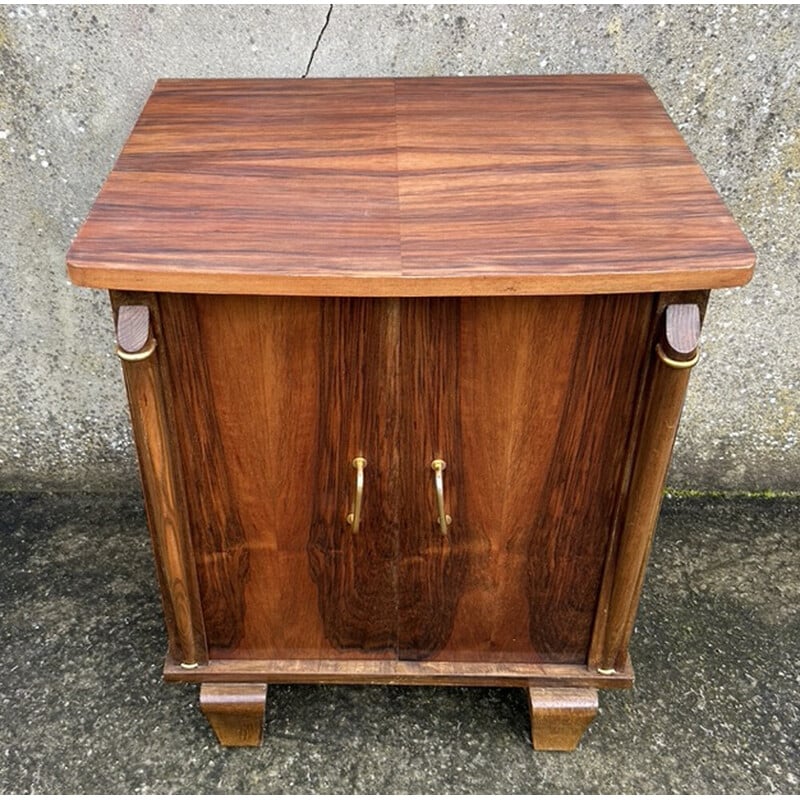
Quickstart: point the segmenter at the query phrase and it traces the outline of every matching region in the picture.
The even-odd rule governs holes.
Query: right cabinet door
[[[400,473],[404,479],[400,498],[398,558],[398,655],[405,659],[586,663],[607,551],[621,509],[643,368],[654,321],[653,295],[405,300],[400,318]],[[433,459],[441,459],[445,509],[451,520],[444,533],[439,518]]]

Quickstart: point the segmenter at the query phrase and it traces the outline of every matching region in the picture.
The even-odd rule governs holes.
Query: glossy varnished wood
[[[399,608],[398,631],[398,653],[401,658],[414,659],[425,658],[440,650],[452,632],[453,617],[463,591],[469,553],[466,537],[469,523],[464,514],[464,476],[471,466],[464,463],[459,410],[459,375],[460,301],[439,298],[404,300],[402,307],[399,341],[401,382],[395,403],[400,415],[399,447],[402,481],[397,512],[401,523],[399,527],[397,578]],[[445,534],[439,524],[433,459],[442,459],[446,465],[443,474],[445,513],[453,519]]]
[[[546,660],[586,662],[603,570],[603,558],[613,533],[617,507],[622,489],[623,467],[628,453],[641,367],[645,363],[654,308],[652,297],[645,295],[585,298],[579,328],[575,333],[566,391],[562,398],[553,458],[548,463],[542,499],[536,510],[536,535],[530,539],[528,595],[531,603],[530,637],[539,656]]]
[[[603,637],[594,660],[600,669],[609,670],[620,669],[627,659],[627,651],[634,624],[646,566],[661,505],[663,489],[691,370],[667,363],[654,351],[649,372],[646,399],[628,496],[615,564],[607,617],[604,623]],[[702,305],[685,303],[665,306],[660,317],[661,346],[667,347],[667,329],[673,346],[679,350],[680,360],[691,366],[699,341],[701,313],[706,301],[701,298]]]
[[[308,541],[309,566],[317,591],[319,610],[327,640],[346,657],[357,657],[367,651],[397,651],[399,499],[403,478],[400,470],[398,440],[401,428],[398,394],[402,372],[398,369],[399,301],[342,298],[322,300],[319,336],[319,431],[315,457],[317,467],[311,497],[297,497],[298,502],[311,502],[314,510]],[[365,457],[364,496],[358,532],[345,520],[352,509],[356,475],[352,462],[355,457]]]
[[[267,684],[277,682],[377,683],[518,686],[528,691],[534,748],[572,749],[597,711],[597,688],[629,687],[633,677],[627,652],[680,411],[697,348],[708,289],[747,282],[753,254],[649,87],[641,77],[609,75],[423,79],[271,80],[166,80],[158,83],[67,259],[74,282],[110,288],[169,639],[165,678],[202,683],[201,706],[224,745],[260,742]],[[359,526],[352,525],[357,458],[366,460]],[[445,531],[437,508],[433,460],[444,460]]]
[[[131,420],[136,444],[148,523],[154,549],[171,654],[178,662],[191,667],[208,661],[203,615],[190,533],[190,523],[185,496],[183,468],[173,433],[175,425],[171,398],[171,378],[164,354],[170,345],[164,340],[156,297],[152,295],[112,293],[111,298],[115,312],[126,306],[147,306],[147,314],[123,312],[123,324],[133,317],[140,321],[146,317],[149,323],[149,336],[133,337],[140,339],[155,338],[156,347],[152,354],[141,361],[121,361],[131,412]],[[126,341],[127,333],[118,333],[118,337]]]
[[[262,683],[202,683],[200,690],[200,708],[208,720],[217,737],[220,744],[224,746],[259,746],[262,741],[267,689],[267,685]]]
[[[68,257],[71,278],[81,285],[162,291],[371,296],[542,294],[578,294],[710,288],[743,284],[751,276],[754,254],[646,82],[635,75],[415,79],[279,80],[160,80]]]
[[[629,664],[614,674],[604,675],[583,665],[500,662],[496,663],[428,660],[415,661],[392,659],[302,659],[286,660],[264,659],[228,659],[212,661],[190,674],[168,657],[164,667],[164,679],[175,682],[219,682],[368,684],[453,685],[527,687],[531,686],[550,687],[629,688],[633,682],[633,671]]]
[[[415,509],[408,525],[401,526],[401,606],[418,610],[418,616],[401,617],[401,639],[426,641],[427,647],[400,646],[408,658],[435,654],[436,659],[583,663],[586,659],[594,622],[606,548],[611,536],[639,385],[638,366],[644,363],[654,308],[650,296],[601,298],[503,298],[471,300],[408,301],[410,327],[401,337],[403,374],[410,377],[403,395],[405,431],[413,431],[404,452],[432,447],[448,464],[444,480],[453,522],[445,538],[436,526],[432,492],[421,494],[416,487],[433,481],[423,457],[408,474],[406,509]],[[438,320],[433,330],[427,315]]]
[[[211,648],[212,658],[264,658],[333,657],[341,651],[326,631],[310,548],[319,513],[326,513],[337,543],[348,533],[345,518],[350,500],[352,442],[340,439],[341,427],[329,434],[329,395],[324,387],[330,373],[321,371],[324,351],[336,347],[323,341],[331,326],[331,313],[319,299],[230,296],[195,296],[193,300],[207,376],[212,413],[224,445],[218,454],[228,478],[229,500],[237,512],[247,550],[247,569],[241,580],[243,593],[241,635],[225,647],[221,641]],[[317,498],[321,462],[336,463],[342,493],[332,510],[326,497]],[[364,418],[349,416],[345,403],[357,397],[353,381],[340,375],[347,388],[339,399],[339,420],[358,423]],[[334,455],[320,446],[326,440],[338,450]]]
[[[174,399],[185,465],[200,462],[187,489],[213,657],[323,657],[334,653],[352,659],[396,653],[400,658],[581,663],[586,660],[638,385],[634,366],[643,362],[653,310],[652,298],[643,296],[599,298],[411,299],[407,300],[162,297],[179,350],[172,370],[194,386]],[[362,522],[358,534],[346,523],[355,481],[352,459],[367,458]],[[432,459],[445,459],[445,503],[452,522],[445,536],[438,525]],[[202,340],[202,364],[193,343]],[[203,455],[215,440],[214,455]]]
[[[598,707],[598,694],[596,689],[588,688],[551,688],[531,687],[527,690],[531,720],[531,738],[533,749],[540,750],[571,751],[575,749],[587,727],[597,715]]]
[[[184,484],[208,646],[212,648],[232,647],[242,638],[244,619],[244,592],[249,562],[249,554],[237,507],[229,485],[237,476],[229,470],[225,451],[237,444],[222,438],[214,405],[205,354],[207,349],[198,324],[197,306],[194,296],[161,294],[158,299],[163,336],[170,346],[164,349],[164,357],[169,363],[176,430],[173,438],[180,449],[185,479]]]

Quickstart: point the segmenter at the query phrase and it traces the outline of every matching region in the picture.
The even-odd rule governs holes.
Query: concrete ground
[[[274,686],[268,696],[266,741],[261,749],[221,750],[199,711],[196,687],[161,683],[160,673],[165,644],[143,510],[137,496],[0,494],[0,790],[4,793],[580,793],[797,793],[800,788],[800,687],[797,664],[800,647],[800,549],[797,544],[800,498],[669,498],[665,502],[631,651],[638,678],[634,692],[601,692],[601,712],[574,754],[535,753],[530,749],[526,703],[522,690],[374,687]]]

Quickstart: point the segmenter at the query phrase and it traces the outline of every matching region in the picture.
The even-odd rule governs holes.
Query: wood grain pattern
[[[531,739],[533,748],[537,750],[560,751],[571,751],[575,750],[583,734],[598,712],[598,697],[596,688],[548,688],[532,687],[527,690],[531,720]]]
[[[319,299],[230,296],[194,296],[194,301],[207,371],[212,409],[224,446],[222,450],[231,499],[241,523],[248,552],[248,569],[243,583],[245,613],[242,634],[232,647],[211,647],[212,658],[261,658],[335,657],[340,651],[327,637],[320,612],[317,587],[312,577],[308,547],[317,512],[315,501],[320,460],[326,456],[320,451],[321,425],[328,422],[328,408],[321,406],[323,337],[329,317]],[[343,528],[350,498],[350,482],[339,500],[336,524]],[[342,472],[349,470],[348,451],[341,452]]]
[[[547,472],[555,456],[554,446],[583,308],[582,298],[494,298],[453,301],[460,323],[458,333],[438,342],[436,350],[447,354],[447,362],[459,365],[449,379],[446,391],[457,399],[453,413],[457,415],[461,454],[450,482],[460,487],[460,510],[453,523],[467,564],[452,624],[435,657],[439,659],[505,661],[518,660],[541,661],[532,644],[530,633],[531,608],[528,589],[532,543],[543,536],[537,526]]]
[[[675,303],[667,306],[664,313],[664,333],[662,345],[668,356],[680,361],[690,360],[698,346],[701,327],[700,307],[694,303]]]
[[[602,647],[598,652],[597,665],[602,669],[617,669],[626,662],[628,644],[632,633],[646,566],[661,505],[663,489],[691,370],[667,365],[653,352],[642,428],[637,445],[629,495],[624,513],[624,524],[621,532]],[[688,304],[676,314],[670,315],[670,332],[673,342],[680,343],[683,359],[689,361],[698,344],[701,308],[693,303],[694,312],[686,310]],[[663,330],[662,346],[666,343],[666,331]],[[662,315],[665,319],[669,306]],[[666,330],[666,319],[661,321]]]
[[[603,572],[603,562],[612,531],[634,413],[641,366],[644,362],[654,309],[652,298],[646,295],[620,296],[586,298],[565,397],[563,401],[554,454],[549,466],[537,523],[540,534],[530,540],[528,594],[531,605],[530,635],[536,652],[545,660],[586,662]]]
[[[439,298],[404,300],[402,307],[399,340],[401,385],[396,402],[401,418],[399,445],[401,472],[400,494],[397,511],[400,520],[398,548],[398,656],[407,659],[426,658],[443,646],[451,633],[455,609],[462,593],[469,552],[465,537],[469,523],[464,517],[463,477],[469,466],[464,461],[461,446],[461,418],[458,410],[460,314],[460,301]],[[445,510],[453,519],[445,537],[440,528],[432,462],[440,458],[447,464],[443,474]]]
[[[320,417],[316,483],[312,497],[298,497],[297,502],[313,502],[314,512],[308,546],[311,573],[317,588],[320,613],[328,641],[343,651],[397,651],[398,577],[397,569],[399,528],[398,495],[402,482],[397,444],[399,435],[398,390],[401,372],[398,368],[398,302],[344,298],[323,300],[320,335],[322,344],[318,369],[320,383],[319,402]],[[357,533],[344,521],[351,508],[355,475],[351,461],[358,456],[366,458],[364,498],[360,528]]]
[[[750,278],[755,256],[646,82],[637,75],[470,78],[305,80],[160,80],[67,257],[71,279],[81,285],[180,292],[379,296],[559,294],[659,291],[739,285]]]
[[[221,746],[260,746],[262,741],[267,689],[267,685],[262,683],[202,683],[200,691],[200,707],[212,727]]]
[[[181,463],[173,436],[174,418],[169,399],[170,376],[162,354],[169,347],[163,340],[156,298],[151,295],[128,295],[112,293],[111,298],[115,312],[122,305],[147,305],[153,334],[160,345],[146,360],[134,362],[121,361],[131,412],[131,419],[137,450],[149,530],[151,534],[169,639],[169,652],[176,661],[191,665],[203,664],[208,660],[202,610],[191,542]]]
[[[629,664],[613,675],[602,675],[584,665],[519,663],[456,662],[433,660],[411,661],[395,659],[297,659],[291,660],[249,659],[228,659],[213,661],[189,674],[168,657],[164,667],[164,679],[173,682],[218,682],[298,683],[430,685],[455,686],[459,685],[525,687],[533,686],[556,687],[630,688],[633,683],[633,671]]]
[[[144,348],[150,337],[150,315],[148,305],[122,305],[117,310],[116,340],[119,347],[127,353],[136,353]]]
[[[212,658],[385,657],[471,661],[586,662],[605,556],[611,536],[641,363],[652,324],[653,300],[644,295],[605,298],[383,299],[301,299],[221,296],[161,297],[167,328],[182,354],[169,357],[177,386],[188,386],[174,401],[184,465],[200,464],[187,490]],[[357,454],[367,458],[362,526],[357,535],[344,520],[351,507]],[[444,458],[446,507],[453,520],[444,538],[438,525],[431,460]]]
[[[233,647],[242,638],[245,615],[244,592],[249,561],[249,554],[237,507],[231,492],[226,449],[235,443],[226,442],[220,434],[205,357],[207,337],[221,335],[217,331],[202,333],[198,324],[196,303],[193,296],[163,294],[158,297],[163,335],[169,344],[163,356],[168,360],[173,390],[172,404],[176,427],[173,437],[180,449],[185,478],[184,484],[208,646],[212,648]]]

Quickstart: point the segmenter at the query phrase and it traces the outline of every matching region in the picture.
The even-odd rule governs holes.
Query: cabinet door
[[[210,657],[215,658],[430,658],[472,661],[586,661],[605,555],[618,510],[639,379],[653,317],[651,297],[349,299],[162,295],[160,317],[173,386],[173,403]],[[355,457],[365,457],[363,511],[357,534],[345,519],[354,506]],[[446,461],[443,477],[445,510],[452,520],[444,533],[438,518],[433,459]]]
[[[610,535],[616,523],[640,378],[653,318],[652,296],[542,298],[482,298],[407,301],[401,341],[403,444],[403,474],[408,481],[401,509],[398,646],[401,657],[475,661],[529,661],[582,663],[586,660]],[[436,496],[430,461],[443,458],[445,502],[452,521],[445,536],[437,523]]]
[[[210,658],[286,658],[395,657],[398,601],[396,597],[397,459],[397,302],[353,299],[162,295],[160,299],[165,344],[174,386],[175,419],[187,483],[187,499]],[[366,456],[363,516],[357,536],[345,519],[354,499],[355,473],[351,463],[356,456]]]

